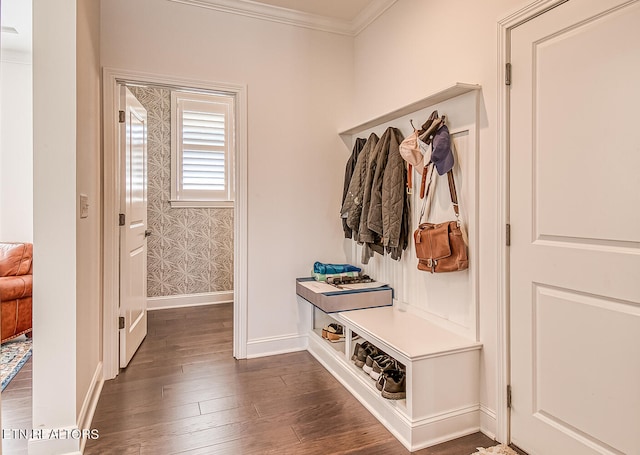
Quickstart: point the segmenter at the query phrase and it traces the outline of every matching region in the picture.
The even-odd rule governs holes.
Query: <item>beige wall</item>
[[[166,1],[150,0],[110,0],[102,3],[101,63],[105,66],[205,81],[247,84],[248,91],[248,339],[259,344],[264,340],[298,334],[299,315],[295,291],[295,277],[309,275],[314,260],[333,261],[345,259],[340,239],[342,231],[338,215],[346,157],[337,131],[351,105],[352,90],[353,38],[238,16]]]
[[[355,39],[355,121],[365,120],[413,102],[457,82],[482,84],[480,112],[479,185],[480,338],[484,345],[481,369],[481,403],[483,407],[483,429],[491,433],[495,432],[495,421],[493,415],[496,409],[497,362],[500,355],[497,344],[498,278],[499,272],[497,268],[498,234],[503,227],[497,225],[498,190],[497,155],[497,131],[498,41],[497,24],[499,20],[529,3],[524,1],[495,0],[483,2],[464,0],[437,1],[433,0],[400,0],[381,17]],[[390,63],[386,65],[375,65],[381,60]]]
[[[80,194],[86,194],[89,199],[89,214],[87,218],[79,218],[79,206],[77,207],[76,228],[77,299],[76,304],[77,332],[77,370],[76,407],[79,414],[96,370],[101,360],[102,355],[101,248],[101,227],[102,221],[101,192],[101,117],[100,94],[101,90],[100,77],[100,2],[93,0],[77,0],[77,65],[76,69],[77,113],[76,200],[78,204]]]

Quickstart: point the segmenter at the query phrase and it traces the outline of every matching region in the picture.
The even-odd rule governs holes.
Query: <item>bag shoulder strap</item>
[[[430,208],[432,196],[431,194],[435,189],[432,181],[431,180],[438,177],[433,165],[430,162],[430,165],[426,166],[423,171],[423,179],[420,197],[424,198],[422,211],[420,221],[421,223],[426,207]],[[453,170],[449,170],[447,173],[448,183],[450,196],[456,218],[459,223],[460,212],[458,198],[454,179]],[[434,178],[434,172],[436,175]]]
[[[447,175],[448,177],[449,189],[452,202],[456,218],[457,224],[460,228],[465,246],[469,244],[468,238],[468,234],[465,227],[460,218],[460,211],[453,173],[453,169],[448,171]]]
[[[448,170],[447,175],[450,195],[456,217],[459,220],[460,215],[458,199],[456,190],[454,177],[453,174],[453,170]]]
[[[419,224],[422,223],[426,211],[428,216],[430,209],[431,200],[435,189],[435,180],[437,177],[437,173],[432,162],[430,165],[425,168],[423,172],[425,174],[429,173],[428,181],[426,185],[426,194],[424,195],[424,199],[419,221]],[[468,246],[468,235],[460,217],[460,208],[452,169],[447,174],[448,183],[451,200],[456,218],[456,221],[461,230],[464,243]]]

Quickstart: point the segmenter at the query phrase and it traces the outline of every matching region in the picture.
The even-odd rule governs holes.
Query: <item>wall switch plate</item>
[[[80,194],[80,218],[87,218],[88,216],[89,209],[88,196],[85,194]]]

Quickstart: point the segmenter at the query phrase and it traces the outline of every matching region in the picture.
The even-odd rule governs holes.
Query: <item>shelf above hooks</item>
[[[464,94],[470,92],[480,90],[482,86],[475,84],[461,83],[459,82],[449,87],[434,93],[420,100],[373,119],[344,131],[338,134],[344,139],[349,136],[362,132],[374,127],[391,121],[398,118],[429,107]]]

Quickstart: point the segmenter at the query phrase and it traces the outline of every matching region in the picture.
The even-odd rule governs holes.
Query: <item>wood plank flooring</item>
[[[84,455],[167,455],[180,453],[189,455],[238,454],[349,454],[388,455],[409,453],[359,402],[306,351],[256,359],[236,361],[232,356],[232,304],[150,311],[148,336],[129,365],[117,378],[105,383],[92,424],[99,431],[100,439],[87,441]],[[463,438],[416,452],[421,455],[470,455],[478,447],[495,445],[494,441],[478,433]],[[30,428],[31,400],[28,396],[28,413],[21,411],[23,420],[19,427]],[[17,447],[9,447],[4,440],[3,451],[5,455],[22,454]],[[3,427],[6,419],[5,391],[2,395]]]
[[[32,429],[32,358],[30,358],[7,386],[1,395],[2,403],[2,429]],[[27,439],[2,439],[2,455],[27,455]]]

